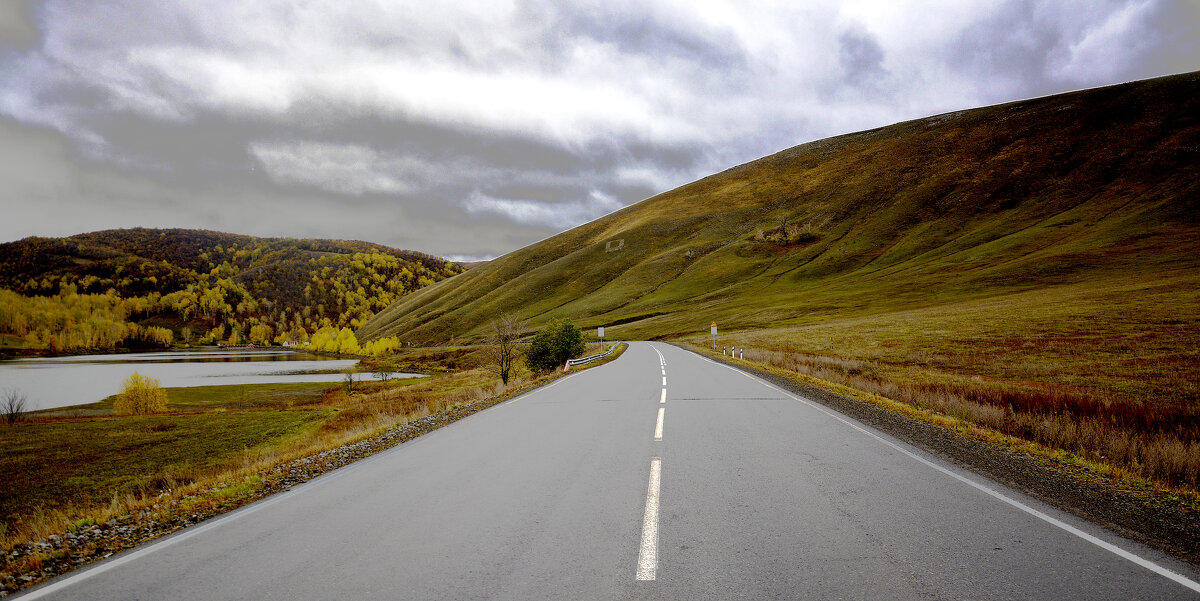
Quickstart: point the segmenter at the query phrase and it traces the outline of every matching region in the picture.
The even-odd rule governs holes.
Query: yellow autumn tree
[[[395,352],[400,346],[398,337],[381,338],[361,345],[361,353],[380,358]]]
[[[263,345],[269,344],[272,338],[273,332],[271,327],[265,324],[256,324],[251,327],[249,334],[250,341],[256,344]]]
[[[167,399],[166,392],[161,386],[160,380],[134,373],[122,382],[122,391],[114,402],[114,413],[128,415],[143,415],[166,411]]]
[[[353,331],[348,328],[344,327],[338,333],[336,341],[337,343],[337,348],[336,352],[340,354],[359,354],[361,350]]]

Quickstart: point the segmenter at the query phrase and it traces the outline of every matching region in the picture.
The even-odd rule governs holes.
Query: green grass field
[[[1200,311],[1200,276],[1140,281],[1114,280],[1071,285],[867,316],[828,319],[801,326],[722,331],[719,344],[863,361],[861,368],[905,382],[971,380],[1033,391],[1053,389],[1088,395],[1105,401],[1152,405],[1199,405],[1200,395]],[[708,336],[699,334],[683,338],[691,343],[706,344]]]
[[[221,409],[235,410],[254,409],[283,409],[304,407],[320,403],[324,391],[337,383],[300,383],[228,385],[166,388],[170,412],[188,412]],[[38,411],[33,415],[51,417],[77,417],[108,416],[113,414],[113,404],[117,395],[112,395],[100,401],[79,405]]]
[[[313,433],[333,412],[329,409],[300,411],[231,411],[194,414],[39,421],[5,427],[0,433],[0,473],[5,474],[4,495],[0,496],[0,514],[8,523],[64,511],[74,507],[106,504],[113,496],[153,493],[166,490],[238,463],[245,453],[273,445],[283,445]]]

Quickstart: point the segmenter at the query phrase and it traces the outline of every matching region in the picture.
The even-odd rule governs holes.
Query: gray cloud
[[[845,73],[845,80],[853,86],[860,82],[873,80],[887,73],[883,65],[884,51],[877,41],[867,33],[859,31],[852,30],[842,33],[839,37],[839,55],[840,63]]]
[[[619,209],[624,206],[619,200],[592,189],[587,197],[565,202],[546,202],[541,200],[497,198],[474,191],[463,205],[471,214],[486,213],[501,215],[519,222],[537,224],[564,230],[578,224],[592,220]]]
[[[28,47],[38,40],[38,32],[32,21],[32,2],[25,0],[0,0],[0,53],[10,49]]]
[[[1082,4],[1021,0],[979,6],[948,0],[938,7],[886,1],[846,4],[830,0],[786,8],[719,2],[613,3],[521,1],[511,5],[354,4],[317,0],[300,11],[284,0],[235,0],[199,5],[132,0],[118,4],[52,0],[8,2],[0,4],[0,170],[6,184],[0,192],[5,214],[0,240],[33,234],[60,235],[117,226],[205,227],[252,234],[356,238],[459,257],[495,256],[709,173],[806,141],[934,113],[1199,68],[1200,9],[1190,1],[1098,0]]]

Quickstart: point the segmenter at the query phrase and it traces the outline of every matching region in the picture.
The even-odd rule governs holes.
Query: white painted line
[[[661,474],[661,460],[655,456],[652,460],[639,554],[636,580],[648,581],[656,579],[657,563],[658,529],[659,498]]]
[[[664,387],[661,392],[660,403],[665,403],[666,397],[666,390]]]
[[[555,386],[576,375],[581,372],[576,372],[560,378],[551,383],[518,396],[498,405],[501,407],[512,404],[528,396],[531,396],[533,393],[543,391]]]
[[[666,378],[667,377],[663,376],[662,381],[662,385],[665,386],[666,386]]]
[[[658,411],[654,439],[656,441],[662,441],[663,432],[664,418],[665,408],[660,408]]]
[[[800,402],[829,416],[917,461],[972,487],[996,499],[1081,539],[1194,591],[1200,592],[1200,584],[1184,576],[1106,541],[1096,537],[990,488],[925,459],[888,440],[849,421],[835,412],[782,389],[743,371],[711,360],[697,354],[701,358],[731,370]]]

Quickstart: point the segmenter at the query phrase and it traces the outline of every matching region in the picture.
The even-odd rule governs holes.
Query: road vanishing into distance
[[[25,594],[29,598],[100,600],[226,599],[446,599],[680,599],[1199,599],[1198,570],[961,469],[748,375],[666,344],[634,343],[617,361],[579,373],[263,501],[48,583]]]

